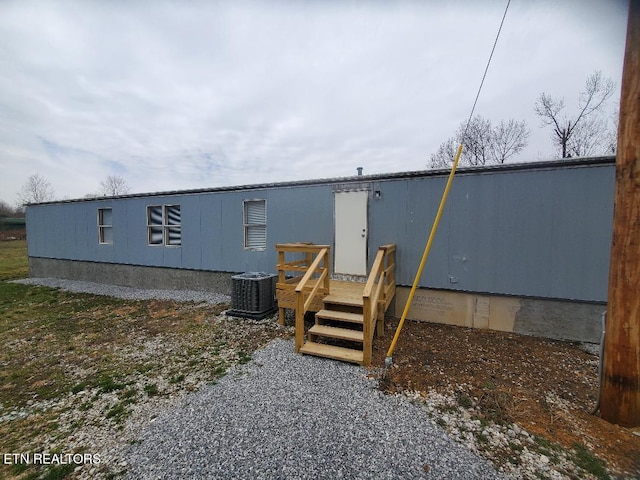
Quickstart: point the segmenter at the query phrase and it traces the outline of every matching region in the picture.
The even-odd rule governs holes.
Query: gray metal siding
[[[600,165],[561,169],[539,169],[514,172],[468,173],[455,178],[420,284],[425,287],[512,295],[599,301],[606,301],[613,212],[614,165]],[[370,211],[372,227],[370,249],[385,243],[397,242],[397,283],[407,285],[412,283],[446,183],[446,176],[382,182],[380,200],[371,199]]]
[[[595,165],[468,172],[456,176],[420,285],[424,287],[525,296],[600,301],[606,301],[613,207],[614,164]],[[27,227],[29,256],[229,272],[256,271],[275,271],[276,257],[274,244],[303,241],[333,245],[334,231],[334,197],[331,183],[305,185],[105,199],[28,206]],[[387,243],[397,243],[397,284],[411,285],[447,179],[446,175],[411,175],[406,177],[376,178],[372,188],[381,192],[379,200],[372,193],[369,203],[369,265],[373,260],[377,247]],[[150,246],[147,241],[147,205],[181,205],[182,247]],[[243,246],[243,200],[266,199],[267,217],[267,249],[246,251]],[[113,208],[113,246],[98,243],[97,208]]]

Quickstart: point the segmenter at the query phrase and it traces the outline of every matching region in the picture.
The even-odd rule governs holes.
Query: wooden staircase
[[[279,254],[277,294],[280,311],[280,322],[284,323],[284,308],[296,308],[296,352],[339,360],[368,366],[371,362],[373,335],[375,331],[382,335],[384,327],[384,315],[395,293],[395,245],[387,245],[380,247],[366,283],[329,280],[329,247],[304,244],[282,244],[276,246]],[[304,316],[308,310],[315,311],[315,324],[305,333]],[[304,254],[304,258],[286,262],[284,256],[286,252]],[[301,277],[289,278],[284,274],[288,271],[305,272]]]
[[[355,363],[362,364],[364,360],[364,335],[363,328],[364,320],[363,303],[362,298],[353,298],[348,296],[330,295],[323,298],[324,308],[315,314],[315,325],[307,331],[307,340],[300,349],[300,353],[325,357]]]

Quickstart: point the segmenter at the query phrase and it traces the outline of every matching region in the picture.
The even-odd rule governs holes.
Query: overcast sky
[[[134,193],[352,175],[362,165],[366,174],[427,169],[430,155],[468,116],[507,1],[261,1],[0,1],[0,199],[13,204],[27,177],[37,172],[50,181],[58,198],[78,198],[99,190],[99,183],[109,175],[123,176]],[[548,1],[512,0],[502,33],[476,112],[493,121],[510,118],[526,120],[531,128],[530,147],[513,161],[534,161],[553,157],[549,131],[541,129],[533,111],[535,99],[543,91],[564,98],[571,109],[588,75],[599,69],[618,85],[610,110],[619,100],[628,2],[621,0],[578,0]]]

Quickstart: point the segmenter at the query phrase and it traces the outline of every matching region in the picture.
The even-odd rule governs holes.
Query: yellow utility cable
[[[463,146],[462,143],[458,148],[450,174],[433,224],[431,230],[428,240],[423,253],[421,261],[405,306],[402,316],[395,333],[394,337],[387,353],[387,357],[385,361],[386,366],[389,366],[395,346],[409,310],[413,297],[421,276],[442,214],[457,167],[462,152]]]

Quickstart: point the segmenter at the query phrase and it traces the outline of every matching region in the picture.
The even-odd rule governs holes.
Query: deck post
[[[371,309],[371,298],[367,296],[363,298],[363,366],[368,366],[371,364],[372,350],[372,339],[371,330],[372,326]]]
[[[285,263],[285,251],[278,249],[278,284],[284,284],[286,279],[284,267]],[[285,308],[279,305],[278,312],[278,321],[279,325],[285,325]]]
[[[303,292],[296,292],[296,298],[295,321],[295,352],[298,353],[304,344],[304,296]]]
[[[327,250],[324,257],[324,267],[327,271],[327,275],[325,276],[324,283],[324,287],[326,290],[327,294],[330,294],[330,279],[331,275],[330,262],[329,250],[327,248]]]
[[[384,322],[385,314],[384,301],[379,302],[376,322],[377,320],[375,335],[379,338],[384,336],[385,323]]]

